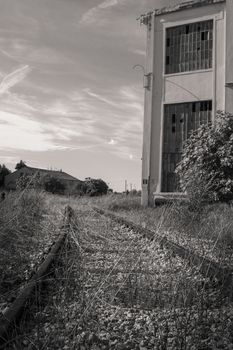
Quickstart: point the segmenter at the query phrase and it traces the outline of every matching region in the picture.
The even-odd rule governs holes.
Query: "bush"
[[[199,190],[198,196],[202,198],[205,201],[218,201],[227,202],[233,199],[233,115],[223,112],[218,112],[216,117],[215,122],[212,126],[208,125],[202,125],[198,130],[194,131],[184,145],[184,149],[182,159],[177,168],[176,171],[179,176],[181,189],[194,197]],[[192,193],[194,188],[196,190]]]
[[[87,195],[92,197],[94,196],[98,196],[107,194],[108,190],[108,186],[102,179],[98,179],[86,178],[85,181],[85,190]]]
[[[86,194],[87,187],[85,182],[82,182],[78,183],[76,187],[76,191],[75,191],[78,195],[83,196]]]
[[[64,194],[65,189],[65,185],[61,182],[55,177],[49,176],[50,177],[45,177],[44,182],[44,187],[47,192],[51,192],[53,194]]]

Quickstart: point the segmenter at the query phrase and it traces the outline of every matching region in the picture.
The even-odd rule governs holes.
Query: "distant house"
[[[31,176],[29,177],[37,176],[43,178],[51,178],[51,177],[55,178],[64,185],[66,194],[72,194],[76,192],[77,192],[77,188],[82,182],[82,181],[62,171],[49,170],[45,169],[35,168],[27,166],[25,166],[17,170],[6,176],[5,175],[4,184],[5,189],[10,190],[16,190],[17,179],[18,180],[23,176]]]

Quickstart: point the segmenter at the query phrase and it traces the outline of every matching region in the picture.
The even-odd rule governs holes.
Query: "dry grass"
[[[45,309],[39,301],[35,310],[35,317],[31,322],[29,329],[24,330],[24,334],[18,335],[19,343],[25,342],[29,349],[71,349],[94,350],[127,349],[131,350],[148,349],[168,350],[225,349],[231,349],[232,341],[232,309],[231,304],[221,298],[220,291],[211,286],[210,280],[199,274],[197,269],[189,266],[182,260],[171,255],[167,250],[160,247],[159,243],[143,240],[126,228],[114,223],[110,220],[102,217],[90,210],[90,202],[83,198],[82,203],[76,203],[76,215],[73,228],[70,234],[70,244],[65,247],[60,256],[60,263],[56,265],[54,272],[56,280],[49,288],[50,293],[46,295]],[[18,349],[20,345],[16,345],[13,349]]]
[[[166,235],[167,238],[191,249],[202,255],[221,263],[233,265],[232,257],[233,247],[233,206],[226,204],[215,204],[207,205],[203,202],[195,203],[195,207],[185,204],[176,203],[152,208],[143,208],[139,203],[139,198],[135,197],[130,198],[123,196],[115,196],[113,195],[99,201],[97,204],[104,209],[111,210],[116,214],[125,217],[126,219],[157,232],[162,236]]]
[[[6,278],[11,278],[11,274],[15,274],[15,268],[20,265],[28,262],[29,258],[28,250],[36,239],[41,229],[41,224],[43,216],[45,212],[43,195],[34,191],[33,192],[27,193],[17,192],[8,194],[5,200],[0,203],[0,245],[1,243],[0,265],[1,275],[2,279]]]
[[[109,210],[116,211],[123,210],[127,211],[140,209],[141,207],[141,198],[138,196],[119,194],[117,195],[113,194],[100,198],[96,199],[96,204],[98,204],[98,203],[105,208]]]
[[[36,269],[42,258],[44,253],[47,251],[59,232],[58,229],[62,221],[63,209],[61,203],[59,208],[54,205],[49,205],[51,201],[45,193],[31,189],[25,190],[8,193],[4,201],[0,202],[0,311],[4,309],[17,295],[19,287],[27,281],[34,269]]]
[[[56,227],[61,220],[64,206],[68,204],[76,211],[69,242],[63,249],[53,272],[56,279],[48,288],[44,300],[39,294],[30,325],[27,323],[16,336],[17,342],[9,344],[11,349],[19,349],[23,341],[27,349],[78,349],[82,350],[137,349],[179,350],[214,349],[232,349],[233,309],[231,301],[223,298],[220,289],[213,286],[206,276],[201,276],[197,269],[179,258],[172,255],[157,242],[143,240],[128,229],[100,216],[90,208],[94,205],[99,205],[144,226],[148,226],[161,235],[166,232],[171,237],[177,231],[177,237],[185,237],[180,243],[191,244],[198,252],[201,246],[203,256],[208,255],[207,246],[196,243],[205,241],[201,235],[205,234],[213,255],[213,248],[220,245],[231,231],[231,207],[221,205],[204,207],[202,211],[193,211],[185,206],[166,206],[153,209],[140,207],[138,197],[110,196],[99,198],[69,198],[61,196],[46,195],[43,199],[43,207],[50,210],[41,216],[43,225],[46,216],[46,231]],[[26,200],[24,214],[31,209]],[[49,226],[47,217],[50,212],[53,218]],[[230,246],[227,237],[225,247]]]

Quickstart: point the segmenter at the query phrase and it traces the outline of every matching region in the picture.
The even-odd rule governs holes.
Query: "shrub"
[[[98,179],[86,178],[85,181],[86,190],[86,194],[92,197],[95,196],[103,195],[107,194],[108,190],[108,186],[102,179]]]
[[[196,195],[199,189],[199,196],[205,201],[207,200],[227,202],[233,199],[233,115],[223,112],[218,112],[216,117],[215,122],[212,126],[208,125],[202,125],[198,130],[194,131],[184,145],[184,149],[181,161],[175,171],[179,174],[181,189],[190,195],[195,187],[194,195]]]
[[[75,191],[78,195],[83,196],[86,194],[87,187],[85,182],[82,182],[78,183],[76,187],[76,191]]]
[[[61,182],[56,177],[48,176],[50,177],[45,177],[44,182],[44,187],[47,192],[51,192],[53,194],[63,194],[65,190],[65,185]]]

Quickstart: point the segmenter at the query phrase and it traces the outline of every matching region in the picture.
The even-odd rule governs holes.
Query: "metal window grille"
[[[213,20],[199,22],[168,28],[166,31],[166,49],[165,70],[166,74],[178,73],[181,72],[212,68],[213,54]]]

